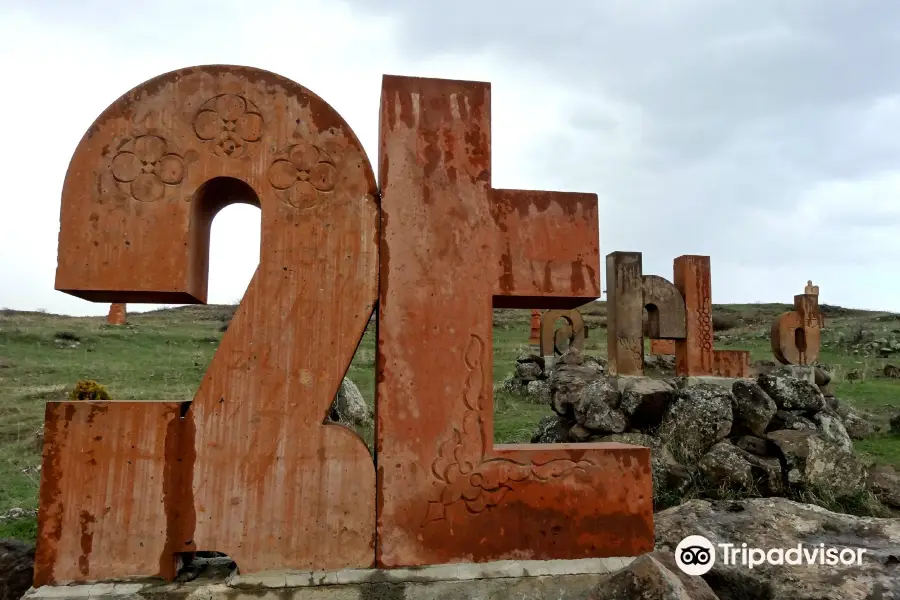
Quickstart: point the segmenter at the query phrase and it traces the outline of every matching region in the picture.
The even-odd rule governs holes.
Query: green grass
[[[192,398],[222,336],[223,327],[233,313],[233,307],[209,305],[130,314],[128,327],[109,327],[103,318],[75,318],[28,312],[0,311],[0,513],[13,507],[36,508],[39,475],[33,470],[41,462],[34,435],[43,421],[43,402],[62,399],[79,379],[93,379],[103,384],[115,400],[184,400]],[[900,338],[898,316],[827,307],[821,361],[833,366],[838,396],[882,421],[900,410],[900,380],[883,379],[879,374],[885,363],[899,361],[856,353],[843,340],[865,341],[881,337]],[[784,304],[714,305],[714,315],[734,321],[735,326],[717,334],[716,348],[749,349],[753,360],[771,359],[767,331],[774,317],[790,308]],[[494,316],[494,382],[500,382],[513,371],[516,357],[528,349],[529,311],[497,310]],[[495,443],[528,443],[536,424],[551,412],[549,407],[504,394],[495,397]],[[375,329],[371,326],[363,337],[348,373],[370,403],[374,399]],[[589,329],[585,352],[604,357],[606,352],[605,304],[596,302],[583,310]],[[876,460],[900,466],[900,436],[882,435],[857,443],[857,449]],[[34,519],[26,519],[0,525],[0,536],[34,539]],[[859,381],[848,381],[845,376],[856,369],[860,375]],[[362,431],[363,436],[371,444],[372,431]]]

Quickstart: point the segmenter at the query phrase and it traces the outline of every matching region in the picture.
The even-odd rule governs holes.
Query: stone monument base
[[[626,567],[634,557],[546,561],[504,561],[476,564],[469,563],[386,570],[376,569],[351,569],[328,572],[272,572],[248,576],[231,575],[224,578],[208,578],[201,576],[189,582],[177,583],[148,582],[102,583],[31,588],[22,600],[349,600],[543,600],[551,597],[557,600],[586,600],[603,575]]]

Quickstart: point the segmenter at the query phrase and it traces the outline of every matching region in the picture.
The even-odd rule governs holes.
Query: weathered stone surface
[[[683,491],[692,482],[693,471],[679,463],[658,437],[638,432],[615,433],[592,438],[592,441],[606,443],[611,442],[629,444],[651,448],[651,468],[653,480],[654,497],[658,499],[663,492],[672,490],[677,491]]]
[[[582,426],[594,432],[618,433],[624,431],[627,425],[627,419],[619,408],[619,393],[613,380],[602,376],[594,370],[594,365],[586,364],[579,366],[560,366],[551,377],[550,388],[553,408],[558,414],[572,419]]]
[[[776,359],[783,364],[804,365],[813,365],[817,359],[821,343],[821,330],[824,325],[824,317],[818,308],[818,294],[803,294],[794,296],[794,310],[781,314],[773,323],[770,334],[771,348]]]
[[[851,453],[843,451],[814,432],[807,431],[781,430],[767,434],[767,438],[779,452],[778,458],[782,461],[788,484],[829,490],[837,496],[852,495],[864,487],[868,474],[868,469]]]
[[[775,402],[778,408],[784,410],[794,410],[817,411],[822,410],[825,406],[824,396],[813,383],[791,377],[782,376],[772,373],[759,374],[758,381],[760,386]]]
[[[824,439],[832,443],[842,450],[849,453],[853,451],[853,446],[852,441],[845,427],[837,415],[826,412],[820,412],[813,415],[811,419],[815,425],[817,430]]]
[[[736,350],[714,350],[713,355],[714,374],[719,377],[740,378],[745,378],[749,377],[751,372],[750,363],[750,354],[748,351]]]
[[[581,313],[576,309],[569,309],[563,310],[555,309],[544,312],[540,318],[540,355],[545,356],[559,356],[571,350],[583,351],[586,334],[585,324]],[[556,329],[556,325],[561,319],[564,323],[562,327]]]
[[[122,303],[111,303],[107,318],[107,324],[119,326],[127,324],[127,313],[126,304]]]
[[[656,450],[662,450],[664,446],[663,442],[657,437],[648,434],[637,432],[626,432],[624,433],[616,433],[603,435],[595,440],[601,442],[609,442],[629,444],[647,447]]]
[[[750,495],[775,495],[783,492],[783,480],[781,466],[777,458],[757,456],[724,441],[716,444],[700,459],[698,466],[708,485],[713,488],[712,492],[717,492],[716,488],[724,490],[738,490]]]
[[[734,419],[733,434],[739,435],[748,433],[757,436],[763,436],[769,424],[777,409],[775,402],[769,396],[759,385],[751,381],[736,381],[731,388],[735,400],[733,408],[734,412]]]
[[[345,428],[323,423],[376,304],[379,285],[379,188],[366,154],[351,128],[326,102],[294,81],[254,68],[218,65],[187,68],[161,75],[124,94],[97,118],[75,149],[63,184],[55,288],[97,302],[204,303],[207,299],[208,232],[212,218],[228,204],[245,201],[261,208],[263,234],[258,267],[191,402],[48,403],[45,461],[42,472],[35,584],[135,576],[174,576],[177,553],[226,548],[245,573],[276,568],[369,566],[374,562],[376,472],[364,440]]]
[[[881,502],[891,507],[900,509],[900,474],[892,467],[888,465],[877,465],[871,469],[867,483],[869,487]]]
[[[531,439],[531,443],[539,443],[543,444],[552,443],[564,443],[570,441],[568,432],[574,424],[565,420],[557,415],[551,415],[542,419],[537,426]]]
[[[847,433],[852,440],[861,440],[866,439],[874,435],[877,431],[875,426],[868,420],[860,415],[855,411],[849,408],[842,414],[838,413],[841,420]]]
[[[651,339],[650,354],[656,356],[674,356],[675,350],[675,341],[667,339]]]
[[[599,432],[620,433],[624,431],[628,424],[626,417],[620,410],[611,407],[607,404],[601,401],[595,401],[596,396],[587,398],[577,406],[575,412],[577,421],[591,431]]]
[[[320,572],[270,572],[254,576],[236,575],[225,580],[204,578],[204,574],[188,583],[162,584],[156,582],[138,583],[113,583],[67,586],[48,586],[28,591],[27,600],[201,600],[258,600],[262,598],[277,598],[281,600],[549,600],[585,600],[608,573],[627,567],[632,558],[614,558],[558,561],[499,561],[479,564],[465,563],[385,570],[360,569]]]
[[[900,413],[898,413],[889,420],[889,431],[894,434],[900,435]]]
[[[642,282],[642,255],[638,252],[614,252],[606,256],[607,328],[607,355],[609,359],[609,372],[613,375],[627,375],[638,376],[643,374],[643,358],[644,354],[642,317],[644,308]]]
[[[748,453],[744,456],[753,467],[754,484],[757,491],[764,496],[775,496],[784,494],[785,490],[784,483],[784,478],[781,464],[778,458],[770,457],[764,457]]]
[[[28,591],[32,584],[34,567],[35,551],[34,545],[25,543],[17,540],[3,539],[0,543],[0,600],[19,600]]]
[[[818,387],[825,398],[831,398],[835,397],[836,393],[836,386],[834,382],[829,382],[829,383]]]
[[[700,376],[715,375],[711,299],[711,283],[710,260],[709,256],[681,256],[675,259],[673,267],[674,272],[673,283],[684,299],[686,318],[686,339],[676,341],[676,373],[681,376]]]
[[[673,453],[676,458],[682,461],[698,458],[717,442],[723,440],[730,432],[733,420],[732,406],[733,396],[728,390],[709,384],[702,384],[678,391],[674,401],[667,410],[660,428],[660,436]]]
[[[600,297],[597,195],[491,188],[490,87],[488,83],[389,76],[383,77],[379,145],[380,196],[383,227],[371,230],[380,232],[382,282],[379,288],[378,340],[382,371],[377,381],[378,415],[378,562],[386,568],[475,560],[577,558],[602,555],[635,555],[647,551],[652,541],[652,486],[649,450],[632,446],[587,444],[494,445],[491,360],[492,308],[573,308]],[[567,366],[589,369],[589,364],[571,365],[569,351],[554,366],[554,377]],[[537,543],[541,531],[554,531],[554,543]],[[584,522],[605,523],[605,528],[584,528]]]
[[[669,354],[661,354],[657,355],[653,354],[646,356],[644,362],[645,371],[654,371],[660,374],[670,375],[674,374],[675,369],[674,344],[673,345],[673,352]],[[651,340],[654,341],[671,341],[669,340]]]
[[[632,427],[640,429],[649,429],[657,427],[661,422],[665,412],[675,397],[675,388],[667,382],[643,377],[619,377],[618,386],[621,391],[621,400],[619,408],[627,416]]]
[[[794,502],[781,498],[712,502],[696,499],[655,514],[656,549],[674,551],[680,541],[689,535],[703,534],[714,545],[728,543],[763,549],[794,548],[800,543],[811,552],[821,544],[828,547],[865,549],[862,565],[766,565],[757,566],[751,569],[741,565],[725,565],[718,555],[722,552],[718,547],[715,565],[703,578],[721,600],[874,600],[900,597],[900,519],[876,519],[837,514],[818,507]]]
[[[716,596],[705,582],[698,578],[689,578],[683,574],[679,577],[680,572],[672,559],[670,562],[677,571],[672,571],[661,562],[656,552],[638,557],[626,568],[604,577],[590,596],[590,600],[716,600]]]
[[[810,419],[805,416],[806,411],[792,411],[778,410],[775,414],[770,422],[768,429],[769,431],[786,430],[813,431],[817,431],[818,429],[815,423]]]
[[[817,365],[814,369],[814,383],[820,388],[827,385],[831,382],[831,375],[826,369],[821,366]]]
[[[540,364],[533,362],[517,362],[515,369],[515,374],[518,379],[524,382],[531,382],[540,379],[543,375],[543,369]]]
[[[545,380],[537,380],[528,382],[525,389],[525,396],[535,403],[548,404],[550,401],[549,383]]]
[[[760,456],[766,456],[768,448],[768,443],[764,438],[746,435],[738,437],[734,440],[734,444],[738,447],[752,454]]]
[[[373,412],[366,402],[358,388],[350,379],[345,377],[342,381],[341,385],[330,410],[329,417],[331,421],[341,423],[353,427],[373,427]]]
[[[704,455],[700,459],[698,463],[700,471],[709,483],[715,486],[722,486],[747,490],[752,489],[754,481],[751,464],[747,461],[742,451],[727,441],[717,443]]]
[[[593,362],[587,362],[582,359],[581,364],[559,364],[552,370],[549,380],[549,392],[551,399],[551,408],[560,415],[574,417],[575,407],[585,400],[585,395],[581,393],[587,384],[596,381],[600,382],[588,396],[592,393],[606,393],[608,381],[603,375],[600,365]],[[580,357],[580,354],[570,352],[563,355],[562,359],[569,359],[572,355]],[[612,391],[605,396],[609,400],[613,391],[617,395],[617,391],[610,387]],[[614,404],[618,405],[618,400],[614,400]]]

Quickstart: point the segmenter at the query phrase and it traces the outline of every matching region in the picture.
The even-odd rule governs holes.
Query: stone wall
[[[608,376],[604,360],[572,351],[561,357],[553,368],[547,369],[539,356],[521,356],[514,375],[499,386],[507,392],[525,394],[535,401],[548,403],[554,414],[541,421],[531,442],[621,442],[651,447],[653,454],[654,496],[657,507],[666,507],[687,497],[822,496],[845,498],[858,496],[870,489],[885,506],[900,507],[900,489],[897,472],[886,466],[873,467],[854,453],[852,441],[875,434],[875,427],[845,403],[835,398],[827,368],[757,366],[757,376],[747,379]],[[648,357],[648,371],[666,372],[668,356]]]

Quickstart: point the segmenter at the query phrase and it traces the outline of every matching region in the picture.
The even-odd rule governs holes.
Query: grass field
[[[114,400],[186,400],[192,397],[231,317],[234,307],[210,305],[183,307],[130,315],[127,327],[108,327],[103,318],[58,316],[35,312],[0,311],[0,514],[13,507],[34,508],[38,498],[40,453],[34,437],[42,422],[44,401],[62,399],[77,380],[94,379],[106,386]],[[850,310],[825,306],[826,324],[820,361],[832,367],[839,397],[881,421],[900,410],[900,381],[879,376],[886,363],[900,364],[900,353],[894,359],[862,348],[871,341],[900,339],[900,315]],[[718,327],[716,348],[750,349],[753,360],[772,359],[767,334],[773,318],[790,307],[782,304],[714,305],[714,316]],[[529,311],[497,310],[494,317],[494,381],[500,381],[512,372],[516,357],[528,347]],[[539,419],[552,413],[549,407],[500,396],[495,403],[495,441],[499,443],[528,442]],[[370,403],[373,399],[375,352],[374,327],[368,328],[348,373]],[[606,356],[605,304],[594,303],[583,310],[590,331],[586,344],[586,353]],[[857,444],[857,449],[879,461],[900,466],[900,437],[886,434]],[[0,537],[34,538],[34,520],[0,524]]]

